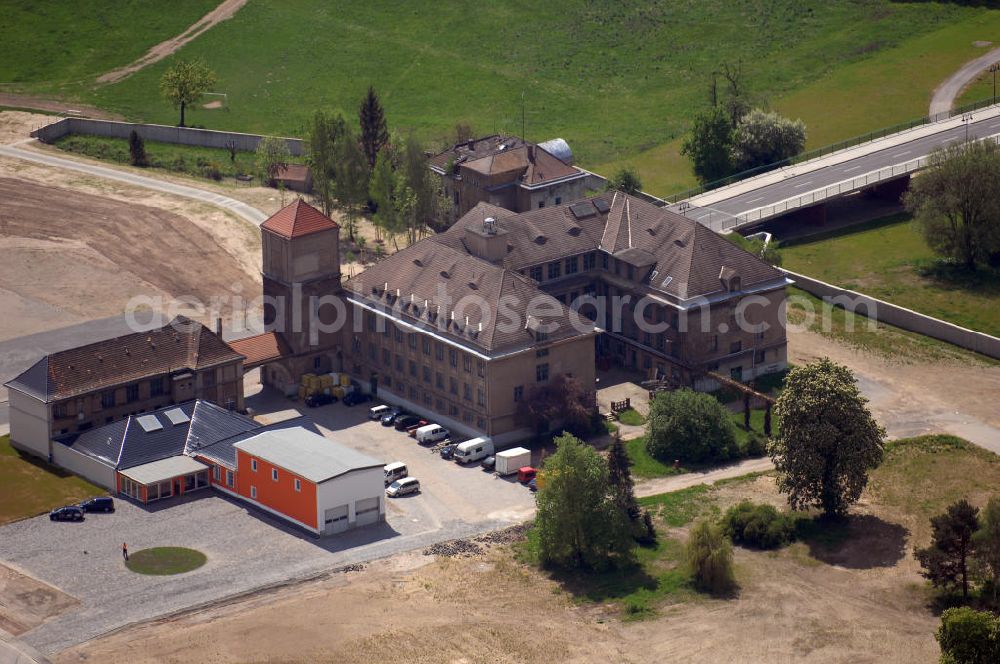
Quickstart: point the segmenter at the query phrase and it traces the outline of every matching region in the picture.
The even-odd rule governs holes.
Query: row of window
[[[582,271],[586,272],[595,269],[597,265],[597,252],[590,252],[585,254],[572,256],[559,260],[550,262],[544,265],[538,265],[528,268],[527,275],[536,282],[544,281],[543,275],[549,280],[557,279],[564,275],[570,275],[577,274],[581,269],[581,259],[582,261]],[[608,269],[608,255],[601,252],[601,262],[604,269]],[[524,269],[520,273],[525,274]]]
[[[385,324],[382,334],[387,337],[394,337],[396,342],[400,344],[404,343],[404,337],[409,349],[416,351],[419,345],[424,355],[429,357],[433,354],[438,361],[444,361],[445,353],[445,344],[441,342],[433,342],[429,336],[413,332],[404,332],[395,325]],[[459,364],[459,356],[461,356],[463,370],[472,374],[474,364],[472,355],[464,353],[453,347],[449,347],[447,355],[450,366],[457,368]],[[368,333],[377,333],[376,316],[369,311],[366,316]],[[475,368],[477,375],[481,377],[485,376],[485,360],[475,359]],[[354,341],[355,351],[360,350],[361,342],[360,338],[356,336]]]
[[[271,473],[271,479],[275,482],[279,481],[279,470],[276,468],[272,468]],[[300,492],[301,490],[301,480],[298,478],[294,478],[294,487],[295,491]],[[257,459],[253,458],[251,460],[251,469],[255,474],[258,470],[258,466]],[[256,487],[251,485],[251,496],[255,498],[256,496]],[[215,470],[219,470],[217,466]]]

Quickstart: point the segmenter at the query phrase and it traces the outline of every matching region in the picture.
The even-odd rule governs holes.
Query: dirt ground
[[[76,599],[48,585],[34,579],[0,563],[0,629],[17,636],[35,627],[49,619],[79,604]]]
[[[814,555],[800,543],[776,554],[737,549],[736,560],[741,589],[738,598],[727,601],[704,599],[663,607],[656,618],[635,622],[623,621],[617,606],[580,604],[556,583],[514,560],[508,548],[492,549],[480,557],[432,559],[415,553],[375,562],[361,572],[342,574],[174,618],[137,626],[58,654],[56,662],[184,662],[194,654],[211,662],[366,662],[391,660],[403,654],[408,662],[782,662],[933,662],[938,649],[932,635],[937,621],[924,607],[913,560],[905,554],[905,530],[873,514],[860,521],[846,548]],[[722,506],[749,494],[756,500],[780,503],[771,478],[765,477],[722,491]],[[672,536],[685,537],[683,530],[673,530]]]
[[[246,0],[226,0],[179,35],[164,41],[150,48],[148,52],[132,63],[102,75],[96,81],[102,84],[114,83],[123,79],[147,66],[155,63],[170,55],[221,21],[231,18],[238,10],[246,4]]]

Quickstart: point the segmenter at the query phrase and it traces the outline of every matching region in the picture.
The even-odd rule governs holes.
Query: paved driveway
[[[92,514],[82,523],[52,523],[44,516],[0,527],[0,560],[79,599],[82,605],[22,635],[24,641],[48,655],[121,626],[276,583],[304,578],[350,564],[424,547],[432,543],[510,525],[530,514],[534,501],[531,493],[515,482],[495,478],[475,467],[465,468],[446,462],[404,434],[367,420],[367,407],[347,408],[339,404],[306,410],[324,434],[385,461],[402,460],[421,481],[422,493],[387,501],[387,523],[320,539],[250,506],[209,489],[146,507],[119,500],[116,514]],[[185,546],[202,551],[209,558],[205,566],[187,574],[163,577],[137,575],[124,568],[119,549],[124,541],[132,552],[152,546]],[[274,394],[257,394],[249,402],[259,415],[296,405]]]

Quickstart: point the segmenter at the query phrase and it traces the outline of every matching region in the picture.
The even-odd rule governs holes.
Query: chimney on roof
[[[216,319],[216,335],[220,337],[222,336],[222,319],[219,315]]]

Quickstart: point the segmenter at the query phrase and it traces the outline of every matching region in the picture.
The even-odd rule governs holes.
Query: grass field
[[[40,2],[36,0],[6,0],[2,4],[3,19],[0,23],[0,91],[66,95],[72,97],[84,96],[97,76],[136,59],[157,43],[179,34],[218,4],[220,0],[171,0],[168,11],[164,11],[166,5],[145,0],[84,0],[80,2]]]
[[[994,75],[986,71],[981,74],[966,87],[956,100],[956,105],[965,105],[986,98],[994,96]],[[997,93],[1000,94],[1000,78],[997,79]]]
[[[966,273],[954,274],[941,266],[908,215],[901,214],[813,237],[803,242],[782,247],[784,267],[837,285],[864,293],[965,327],[1000,336],[1000,273],[983,270],[973,276]]]
[[[127,568],[134,572],[149,575],[173,575],[188,572],[204,565],[207,559],[205,555],[199,551],[181,547],[158,547],[142,550],[130,554],[129,559],[125,564]]]
[[[132,60],[168,31],[176,34],[205,9],[204,3],[186,2],[159,23],[150,19],[151,10],[137,2],[90,13],[77,37],[65,29],[79,8],[47,10],[57,15],[41,19],[21,3],[14,24],[32,37],[31,49],[9,49],[0,82],[30,92],[57,90],[139,120],[175,123],[177,113],[159,98],[156,83],[175,58],[203,57],[219,74],[218,92],[228,93],[229,110],[191,109],[190,122],[215,128],[297,135],[315,108],[340,109],[352,116],[368,83],[382,94],[391,127],[414,131],[426,141],[443,137],[457,121],[469,121],[477,131],[521,131],[522,93],[526,136],[537,141],[560,135],[571,143],[581,164],[607,170],[617,161],[635,161],[650,191],[667,193],[690,182],[688,163],[676,154],[676,142],[705,103],[711,73],[723,62],[742,61],[752,91],[784,111],[799,114],[812,127],[810,144],[818,144],[918,115],[937,81],[974,54],[973,39],[994,39],[1000,31],[1000,12],[944,4],[871,1],[780,0],[623,2],[570,0],[542,4],[513,0],[471,6],[457,3],[414,5],[388,0],[360,3],[303,0],[279,4],[254,1],[179,52],[115,85],[92,88],[95,75]],[[52,48],[68,56],[49,60],[38,56]],[[122,39],[121,25],[142,24]],[[845,115],[830,126],[832,110]]]
[[[9,435],[0,436],[0,524],[34,516],[45,513],[57,507],[78,502],[89,497],[106,494],[105,490],[63,470],[50,466],[42,461],[20,453],[11,447]]]

